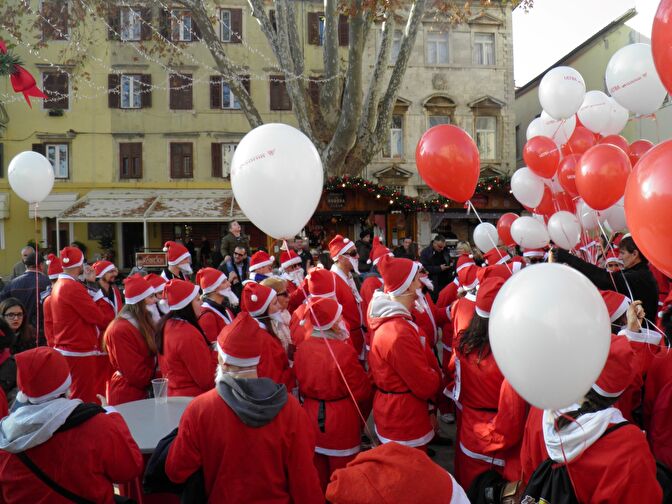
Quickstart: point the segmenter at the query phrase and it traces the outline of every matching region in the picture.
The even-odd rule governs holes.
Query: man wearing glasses
[[[225,262],[225,268],[224,272],[228,275],[228,279],[231,285],[231,288],[234,294],[240,299],[242,294],[242,282],[249,277],[249,261],[246,250],[244,246],[236,246],[233,252],[233,261],[229,260]]]

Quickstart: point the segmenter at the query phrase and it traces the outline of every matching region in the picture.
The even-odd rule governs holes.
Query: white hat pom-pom
[[[68,262],[69,264],[70,260],[68,257],[66,257],[62,259],[62,262],[67,264]]]
[[[343,242],[346,244],[350,242],[350,239],[348,238],[344,238]]]
[[[168,252],[168,247],[163,247],[163,251],[166,252]]]
[[[47,266],[51,264],[52,261],[50,260],[46,260],[45,263]]]
[[[251,297],[251,301],[253,302],[257,302],[258,300],[258,298],[254,293]]]

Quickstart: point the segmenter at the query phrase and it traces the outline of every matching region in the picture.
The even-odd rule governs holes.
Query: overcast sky
[[[654,15],[658,5],[659,0],[535,0],[533,8],[527,13],[517,8],[513,14],[514,54],[514,73],[516,86],[522,86],[573,49],[631,8],[636,7],[638,15],[625,24],[649,38]]]

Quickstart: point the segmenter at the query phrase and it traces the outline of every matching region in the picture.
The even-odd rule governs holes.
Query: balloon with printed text
[[[554,141],[548,137],[538,136],[527,141],[523,150],[523,158],[528,168],[538,176],[544,178],[550,178],[554,176],[557,170],[560,159],[560,152]]]

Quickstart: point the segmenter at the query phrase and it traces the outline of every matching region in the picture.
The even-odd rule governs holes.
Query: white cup
[[[151,380],[155,402],[155,404],[167,404],[168,378],[158,378]]]

